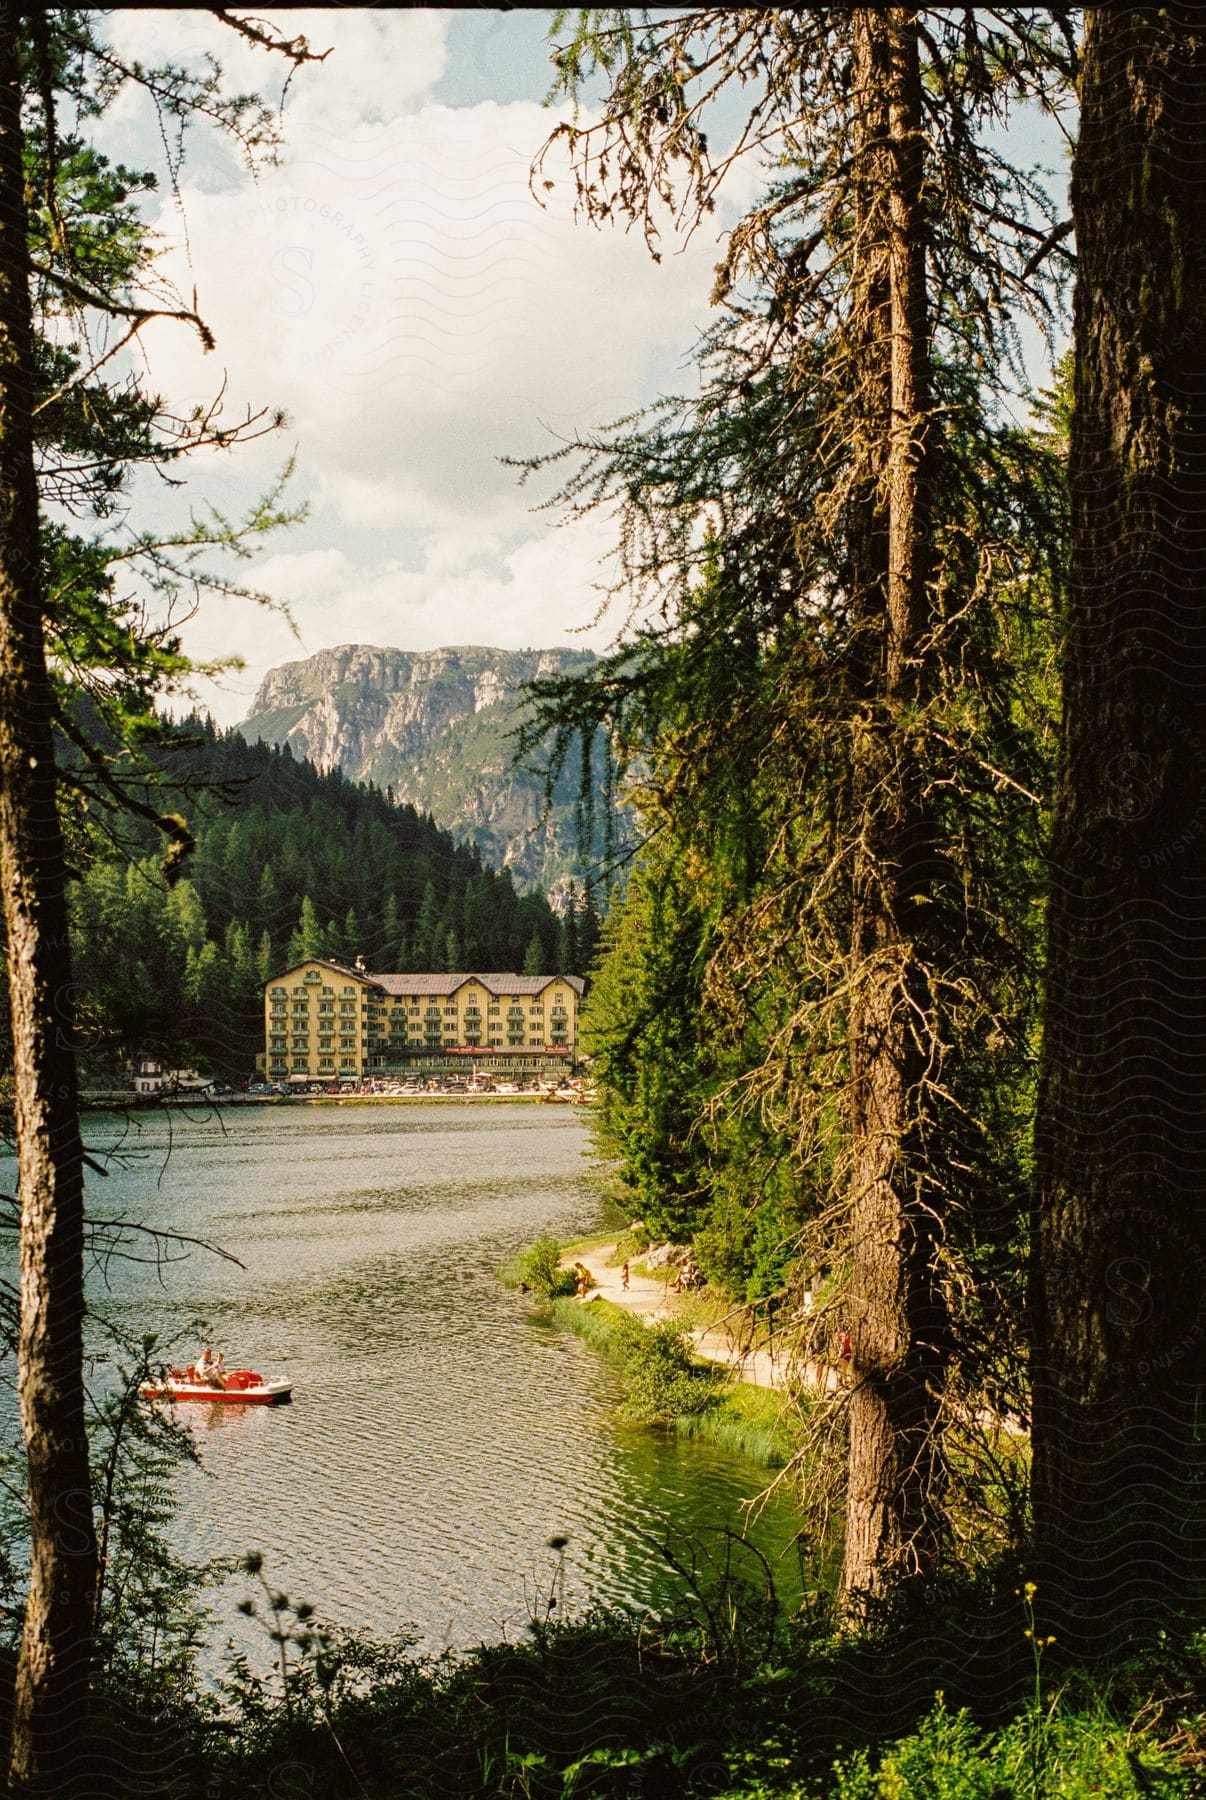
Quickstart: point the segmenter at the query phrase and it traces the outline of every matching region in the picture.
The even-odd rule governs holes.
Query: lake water
[[[413,1104],[237,1109],[204,1118],[137,1114],[134,1127],[95,1114],[85,1119],[89,1146],[107,1149],[125,1132],[123,1157],[89,1187],[95,1209],[212,1240],[241,1259],[242,1269],[199,1250],[163,1269],[121,1267],[105,1304],[131,1332],[155,1331],[172,1360],[191,1359],[205,1340],[224,1350],[228,1368],[246,1365],[294,1381],[293,1404],[272,1408],[186,1408],[202,1449],[203,1469],[182,1476],[178,1543],[197,1557],[263,1551],[272,1582],[315,1605],[322,1620],[386,1633],[410,1624],[423,1648],[463,1647],[519,1632],[547,1593],[555,1559],[547,1540],[566,1536],[565,1604],[572,1613],[598,1601],[662,1607],[675,1591],[657,1542],[743,1525],[743,1503],[765,1486],[767,1472],[721,1451],[617,1422],[617,1371],[538,1306],[500,1286],[494,1272],[508,1254],[545,1232],[568,1239],[600,1229],[600,1202],[588,1176],[588,1132],[569,1107]],[[775,1496],[751,1533],[792,1582],[795,1511],[787,1494]],[[249,1584],[235,1577],[216,1602],[222,1628],[249,1642],[234,1606]]]

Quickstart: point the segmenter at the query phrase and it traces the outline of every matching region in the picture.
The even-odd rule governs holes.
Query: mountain
[[[520,689],[536,676],[586,669],[596,658],[588,651],[556,649],[513,652],[478,646],[449,647],[418,653],[376,646],[346,645],[274,669],[265,677],[246,720],[238,728],[247,738],[289,745],[324,772],[338,770],[352,780],[374,783],[395,800],[427,813],[459,841],[475,844],[488,865],[510,871],[517,885],[556,891],[577,871],[574,818],[577,772],[563,776],[546,820],[540,776],[510,767],[514,748],[510,738],[522,710]]]
[[[582,973],[594,946],[598,921],[578,913],[557,919],[543,893],[517,894],[509,874],[484,867],[480,855],[413,809],[265,742],[253,743],[195,717],[162,724],[157,740],[140,745],[140,767],[156,772],[153,809],[185,814],[195,844],[169,887],[162,874],[163,838],[148,816],[133,815],[116,835],[110,812],[95,803],[75,826],[79,869],[70,891],[73,951],[82,1043],[90,1071],[110,1068],[137,1052],[245,1076],[263,1045],[263,981],[311,955],[385,971],[525,970],[530,973]],[[3,1035],[4,1011],[0,1013],[0,1072],[10,1067]]]

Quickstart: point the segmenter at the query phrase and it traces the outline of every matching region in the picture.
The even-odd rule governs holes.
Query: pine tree
[[[544,947],[539,934],[534,933],[528,944],[523,957],[522,974],[526,976],[540,976],[546,973]]]
[[[302,899],[298,922],[290,936],[287,955],[290,966],[324,955],[324,935],[314,903],[308,893]]]
[[[558,60],[571,93],[594,73],[608,83],[599,124],[566,123],[581,210],[596,220],[624,214],[656,241],[655,210],[678,178],[702,219],[716,190],[698,110],[727,83],[751,81],[760,95],[749,133],[782,132],[783,173],[731,233],[713,297],[731,310],[704,345],[705,392],[697,403],[665,401],[639,426],[569,446],[582,460],[562,492],[572,510],[619,505],[625,578],[673,627],[639,635],[582,682],[547,680],[527,745],[553,724],[563,757],[577,732],[598,725],[630,760],[653,761],[656,798],[731,891],[708,979],[728,1000],[735,1034],[764,1002],[783,1009],[773,1052],[730,1087],[730,1104],[785,1107],[796,1122],[801,1170],[826,1163],[847,1207],[843,1241],[825,1249],[846,1275],[853,1352],[844,1588],[857,1607],[934,1580],[949,1542],[947,1428],[969,1404],[986,1317],[998,1317],[1020,1226],[1021,1182],[1010,1135],[992,1129],[1004,1055],[1019,1087],[1030,1025],[1010,939],[1025,939],[1034,896],[1000,879],[1002,840],[1026,870],[1036,743],[999,606],[1023,569],[1036,594],[1054,545],[1054,479],[1033,446],[993,421],[992,375],[1012,337],[1011,306],[1045,308],[1047,266],[1063,238],[1031,180],[1006,166],[989,143],[997,102],[1065,79],[1067,16],[998,8],[982,28],[974,16],[869,8],[768,14],[708,8],[649,21],[636,34],[619,13],[583,14]],[[845,1082],[845,1113],[836,1119],[831,1092]],[[991,1257],[981,1241],[987,1219],[997,1228]]]
[[[565,909],[558,922],[554,972],[561,975],[577,972],[579,965],[578,919],[576,886],[571,882],[568,887]]]
[[[263,866],[258,880],[253,915],[255,923],[274,940],[278,939],[283,927],[283,899],[272,861],[266,861]]]
[[[354,965],[357,959],[362,956],[364,947],[364,935],[358,914],[354,906],[349,906],[343,922],[343,932],[347,961]]]
[[[1034,1528],[1043,1601],[1061,1639],[1090,1654],[1112,1654],[1183,1611],[1206,1550],[1201,1484],[1201,1398],[1206,1379],[1206,984],[1206,540],[1200,517],[1206,470],[1202,246],[1206,232],[1206,29],[1197,6],[1086,8],[1073,195],[1078,259],[1070,465],[1072,515],[1065,623],[1064,715],[1051,858],[1047,992],[1037,1124],[1033,1443]]]
[[[0,11],[0,502],[5,526],[0,535],[0,857],[14,1064],[14,1099],[21,1213],[20,1402],[28,1465],[30,1580],[13,1703],[12,1781],[17,1790],[66,1791],[85,1736],[85,1712],[91,1672],[96,1545],[92,1518],[83,1390],[84,1248],[83,1152],[79,1134],[64,854],[58,813],[43,618],[45,608],[32,428],[34,357],[22,120],[21,52],[16,11]]]
[[[434,885],[429,879],[424,886],[415,932],[414,955],[416,972],[433,972],[443,968],[443,950],[447,944],[440,942],[441,920],[439,903]]]

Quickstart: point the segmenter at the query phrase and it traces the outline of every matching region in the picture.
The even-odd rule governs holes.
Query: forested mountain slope
[[[138,1050],[199,1059],[218,1070],[247,1074],[262,1043],[260,984],[274,970],[311,953],[349,960],[361,954],[369,968],[429,970],[468,968],[579,972],[594,935],[574,911],[559,920],[541,893],[518,895],[509,874],[487,868],[475,846],[460,846],[428,817],[336,772],[324,774],[291,753],[192,718],[147,755],[169,783],[157,804],[177,804],[197,842],[171,886],[161,873],[162,841],[152,825],[130,822],[119,845],[90,829],[80,846],[80,878],[73,886],[74,947],[90,1060],[100,1072]]]
[[[562,649],[511,652],[479,646],[449,647],[418,653],[376,646],[346,645],[270,670],[240,731],[250,739],[289,744],[323,771],[338,770],[352,779],[373,782],[399,802],[411,804],[463,841],[476,844],[488,865],[510,871],[518,885],[562,886],[576,868],[573,814],[577,774],[563,776],[546,820],[540,775],[512,767],[513,733],[522,709],[521,688],[535,677],[586,670],[595,660],[591,652]]]

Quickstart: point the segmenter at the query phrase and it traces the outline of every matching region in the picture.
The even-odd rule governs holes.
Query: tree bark
[[[1206,1369],[1206,523],[1206,31],[1197,6],[1087,8],[1082,69],[1082,114],[1072,182],[1079,269],[1074,321],[1076,374],[1070,460],[1072,510],[1061,756],[1053,837],[1046,1011],[1037,1122],[1033,1281],[1033,1507],[1040,1600],[1080,1650],[1110,1650],[1184,1605],[1188,1572],[1202,1556],[1201,1396]]]
[[[923,637],[929,608],[930,532],[927,499],[929,376],[921,95],[918,41],[912,9],[863,9],[855,17],[855,96],[859,157],[869,170],[859,183],[861,259],[873,262],[865,366],[871,392],[886,397],[887,433],[877,473],[878,499],[861,528],[865,560],[858,580],[865,623],[866,708],[856,752],[855,797],[860,836],[855,869],[850,1038],[852,1388],[843,1588],[856,1611],[931,1575],[943,1545],[945,1478],[939,1431],[947,1317],[934,1257],[941,1230],[941,1204],[927,1170],[927,1088],[938,1032],[924,909],[935,879],[934,834],[906,715],[925,695]]]
[[[21,1290],[18,1381],[28,1464],[31,1572],[15,1693],[10,1778],[18,1793],[66,1795],[93,1779],[81,1765],[91,1656],[96,1563],[83,1393],[83,1172],[70,1004],[71,978],[63,847],[58,816],[51,727],[52,697],[45,659],[38,514],[31,422],[33,358],[18,52],[19,14],[0,9],[0,872],[7,939],[21,1217]]]

